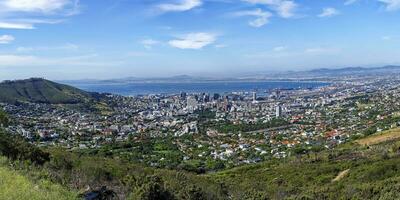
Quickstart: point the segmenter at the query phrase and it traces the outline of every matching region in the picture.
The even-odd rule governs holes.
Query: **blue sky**
[[[16,79],[32,77],[43,77],[56,80],[92,78],[99,79],[129,77],[150,77],[180,75],[184,74],[206,76],[235,76],[244,74],[288,70],[302,70],[325,67],[376,66],[391,64],[400,64],[400,0],[0,0],[0,79]]]

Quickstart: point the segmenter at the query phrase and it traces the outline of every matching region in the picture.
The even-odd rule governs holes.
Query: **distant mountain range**
[[[10,103],[27,102],[38,103],[61,104],[71,104],[84,103],[94,99],[99,95],[95,93],[90,93],[70,86],[57,83],[43,79],[39,78],[31,78],[31,79],[12,81],[5,81],[0,83],[0,102]]]
[[[143,78],[133,77],[123,78],[119,79],[99,80],[73,80],[61,81],[62,83],[74,85],[85,84],[116,84],[139,83],[180,83],[203,82],[233,81],[260,81],[281,80],[279,81],[298,79],[328,78],[346,76],[350,76],[371,75],[400,73],[400,66],[392,66],[374,67],[357,67],[335,68],[331,69],[325,68],[316,69],[305,71],[291,71],[270,73],[262,72],[250,74],[250,75],[227,78],[204,77],[184,75],[168,77]]]
[[[372,67],[368,68],[364,67],[350,67],[344,68],[330,69],[324,68],[307,71],[310,73],[317,74],[335,74],[339,75],[341,74],[356,73],[360,73],[379,72],[383,72],[381,73],[388,72],[400,72],[400,66],[396,66],[390,65],[389,66],[377,67]]]

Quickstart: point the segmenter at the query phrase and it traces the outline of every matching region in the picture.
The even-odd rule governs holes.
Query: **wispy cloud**
[[[22,53],[36,51],[67,51],[78,50],[79,48],[79,46],[75,44],[69,43],[66,44],[57,46],[48,46],[30,47],[25,47],[23,46],[19,47],[16,49],[17,51]]]
[[[294,1],[288,0],[241,0],[247,2],[254,4],[257,4],[266,5],[275,11],[280,17],[285,18],[290,18],[295,16],[295,12],[298,6]]]
[[[200,0],[181,0],[174,3],[169,3],[161,4],[157,5],[157,8],[162,12],[178,12],[187,11],[200,6],[202,5],[202,1]]]
[[[281,1],[276,7],[276,9],[279,15],[284,18],[290,18],[294,16],[294,12],[297,7],[297,4],[292,1]]]
[[[0,44],[8,44],[15,40],[15,38],[13,36],[9,35],[0,35]]]
[[[384,35],[386,36],[382,36],[381,39],[381,40],[386,41],[396,42],[400,41],[400,37],[397,35]]]
[[[0,0],[0,29],[34,29],[36,24],[57,24],[63,22],[63,20],[49,18],[51,17],[56,17],[63,18],[72,15],[78,14],[80,9],[79,0]]]
[[[281,52],[287,50],[287,47],[285,46],[278,46],[274,48],[273,47],[273,51],[277,52]]]
[[[385,6],[385,7],[387,11],[396,11],[400,9],[400,0],[377,0],[380,2],[386,5]]]
[[[225,48],[228,46],[224,44],[216,44],[214,47],[218,49]]]
[[[253,10],[249,10],[236,12],[232,15],[239,17],[246,16],[252,16],[257,17],[256,19],[249,21],[249,25],[255,27],[261,27],[268,23],[269,22],[269,18],[273,15],[270,12],[264,11],[260,9],[257,9]]]
[[[0,29],[36,29],[35,24],[57,24],[63,22],[63,20],[42,19],[16,19],[8,20],[10,19],[2,20],[0,18]]]
[[[337,9],[330,7],[328,8],[324,8],[321,14],[320,14],[317,16],[322,18],[325,17],[331,17],[337,15],[341,14],[340,13]]]
[[[71,67],[89,67],[106,66],[110,66],[122,64],[122,61],[114,61],[100,60],[100,57],[96,54],[91,54],[78,56],[64,57],[43,57],[31,55],[27,55],[5,54],[0,54],[0,67],[31,67],[42,66],[40,67],[47,66],[59,66],[60,64]]]
[[[0,29],[34,29],[34,25],[31,23],[23,23],[7,22],[0,22]]]
[[[79,0],[2,0],[4,1],[0,2],[0,8],[1,6],[3,12],[24,12],[37,13],[50,14],[54,14],[57,12],[63,12],[64,14],[68,14],[75,13],[78,8],[79,4]],[[61,13],[56,13],[59,14]]]
[[[314,48],[309,48],[305,49],[304,53],[305,52],[307,54],[315,55],[326,54],[336,53],[340,51],[341,50],[337,48],[321,47],[312,47]]]
[[[350,5],[355,3],[359,0],[346,0],[344,4],[345,5]]]
[[[158,44],[161,42],[156,40],[150,39],[146,39],[139,42],[144,46],[144,48],[148,49],[148,50],[153,48],[153,46]]]
[[[181,36],[174,40],[172,40],[168,42],[170,46],[177,48],[184,49],[201,49],[204,47],[214,43],[216,40],[216,35],[211,33],[200,32],[198,33],[190,33],[186,35]]]

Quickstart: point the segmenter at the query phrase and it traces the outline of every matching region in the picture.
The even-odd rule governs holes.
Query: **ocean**
[[[236,92],[258,92],[263,93],[275,89],[307,89],[320,87],[328,85],[330,83],[312,82],[298,82],[276,81],[267,81],[263,82],[213,82],[191,83],[114,83],[110,84],[106,83],[78,83],[80,82],[68,83],[71,85],[86,91],[117,94],[127,96],[158,94],[177,94],[182,92],[193,93],[211,93],[209,94],[217,93],[222,94]]]

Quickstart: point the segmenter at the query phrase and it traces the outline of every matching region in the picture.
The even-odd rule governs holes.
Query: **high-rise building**
[[[214,93],[213,98],[215,100],[219,100],[220,96],[218,93]]]
[[[186,99],[187,95],[187,93],[185,92],[181,92],[180,96],[182,100],[183,98],[183,100]]]
[[[282,107],[279,105],[277,105],[276,108],[276,117],[278,118],[282,116]]]
[[[255,92],[253,92],[253,101],[255,102],[257,99],[257,93]]]
[[[188,96],[187,99],[187,108],[190,110],[196,110],[198,105],[198,102],[195,97],[191,96]]]

